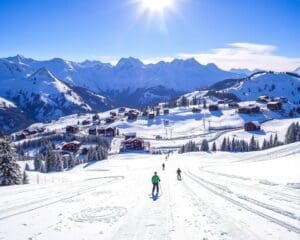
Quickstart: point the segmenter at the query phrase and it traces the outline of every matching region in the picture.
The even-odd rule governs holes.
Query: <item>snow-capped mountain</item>
[[[246,68],[233,68],[229,70],[231,72],[242,75],[245,77],[246,77],[253,74],[257,72],[259,72],[264,71],[259,69],[250,70]]]
[[[293,71],[295,73],[299,75],[300,75],[300,67],[299,67]]]
[[[194,59],[181,60],[175,59],[171,62],[166,62],[162,61],[155,64],[145,64],[138,59],[130,57],[128,58],[121,58],[115,66],[97,61],[86,61],[78,63],[57,58],[45,61],[38,61],[17,55],[18,56],[1,59],[0,64],[0,79],[23,77],[34,72],[43,67],[47,68],[50,71],[59,79],[65,82],[78,86],[86,88],[95,92],[105,92],[113,90],[117,90],[121,91],[126,90],[135,91],[136,89],[143,88],[155,87],[159,85],[172,89],[182,91],[188,91],[210,85],[215,82],[228,78],[237,78],[242,76],[234,73],[221,70],[216,65],[212,64],[202,65]]]
[[[11,130],[16,130],[21,129],[25,127],[32,122],[28,119],[27,119],[25,115],[15,104],[11,102],[6,99],[0,97],[0,133],[2,132],[7,133],[13,131]]]
[[[84,91],[79,89],[75,90],[69,85],[59,80],[47,69],[43,67],[27,77],[23,78],[9,78],[4,80],[0,80],[2,88],[0,90],[0,95],[5,97],[13,102],[17,106],[24,111],[29,119],[40,120],[50,120],[68,114],[79,112],[93,112],[91,105],[98,105],[98,109],[102,106],[102,110],[110,108],[111,106],[104,106],[108,104],[105,98],[99,95],[90,93],[86,90]],[[84,100],[88,98],[93,99],[88,103]],[[84,98],[80,95],[84,95]]]
[[[262,95],[266,95],[274,98],[277,97],[286,97],[291,102],[296,104],[300,103],[300,76],[290,73],[262,72],[264,73],[260,73],[254,74],[250,77],[246,78],[235,85],[224,90],[225,91],[236,95],[239,99],[244,100],[254,100],[258,97]]]

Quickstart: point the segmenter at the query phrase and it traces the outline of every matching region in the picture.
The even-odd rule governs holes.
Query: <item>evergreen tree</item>
[[[217,151],[216,144],[217,143],[213,142],[212,149],[213,152]]]
[[[37,154],[36,156],[35,154],[34,161],[34,170],[36,171],[40,171],[41,169],[41,157],[43,157],[39,154]]]
[[[207,139],[203,139],[203,141],[202,141],[200,150],[203,151],[209,152],[207,151],[209,151],[209,147]]]
[[[224,137],[222,142],[220,150],[222,151],[226,151],[227,141],[226,143],[226,138]]]
[[[16,184],[20,184],[22,179],[21,173],[20,171],[20,167],[17,162],[16,159],[14,150],[11,148],[10,144],[6,141],[1,141],[0,144],[0,185],[3,186]]]
[[[30,167],[28,163],[25,164],[25,169],[26,171],[30,171]]]

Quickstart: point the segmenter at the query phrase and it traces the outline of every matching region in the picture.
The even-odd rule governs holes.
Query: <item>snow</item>
[[[295,240],[300,238],[300,210],[299,205],[300,193],[298,189],[293,187],[300,184],[299,168],[300,142],[264,151],[239,154],[227,153],[192,153],[179,155],[174,152],[166,162],[166,170],[162,172],[161,167],[166,155],[152,155],[133,153],[113,155],[107,160],[77,167],[72,170],[60,173],[44,174],[29,172],[31,184],[0,188],[0,223],[6,228],[0,228],[0,239],[105,239],[247,239],[260,239],[269,240],[284,239]],[[151,188],[150,180],[154,171],[158,171],[161,179],[161,194],[154,202],[149,195]],[[176,170],[179,166],[183,171],[183,180],[179,182],[176,178]]]
[[[16,105],[13,103],[5,99],[0,97],[0,108],[12,108],[10,107],[16,108]]]

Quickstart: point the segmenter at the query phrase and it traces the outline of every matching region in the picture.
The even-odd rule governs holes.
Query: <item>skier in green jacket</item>
[[[152,190],[152,196],[154,193],[156,189],[156,193],[158,196],[159,192],[159,185],[160,179],[158,175],[157,176],[157,172],[154,172],[154,174],[151,180],[152,180],[153,187]]]

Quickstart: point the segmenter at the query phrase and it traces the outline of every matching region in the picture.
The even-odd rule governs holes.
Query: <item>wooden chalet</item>
[[[110,116],[114,117],[118,114],[114,111],[111,111],[110,114]]]
[[[192,110],[193,113],[197,113],[201,112],[201,109],[198,107],[193,107]]]
[[[270,101],[270,97],[268,96],[259,96],[256,100],[257,102],[264,103],[268,103]]]
[[[122,149],[120,149],[126,151],[129,150],[143,150],[144,148],[144,141],[140,138],[130,138],[128,139],[123,141],[122,144]]]
[[[163,109],[163,111],[164,115],[169,114],[169,110],[170,109],[167,108]]]
[[[82,125],[88,125],[92,122],[88,120],[87,120],[83,120],[82,123]]]
[[[225,101],[224,100],[220,100],[219,99],[218,104],[225,104]]]
[[[155,118],[155,114],[152,112],[148,114],[148,119],[154,119]]]
[[[108,137],[114,137],[116,134],[116,128],[114,127],[106,127],[108,128],[101,127],[103,128],[99,128],[97,131],[97,132],[99,136]]]
[[[138,112],[130,110],[128,113],[128,117],[127,115],[128,120],[136,120],[139,114]]]
[[[272,101],[268,103],[267,106],[268,109],[274,111],[281,110],[282,108],[282,103],[280,102],[274,101]]]
[[[105,120],[106,125],[107,124],[112,123],[116,120],[115,119],[114,117],[107,117]]]
[[[100,119],[99,115],[98,114],[94,114],[96,115],[93,115],[92,120],[95,121]]]
[[[228,107],[233,108],[239,108],[239,104],[235,102],[229,102],[228,105]]]
[[[94,127],[89,128],[88,132],[90,136],[91,135],[97,135],[97,127],[93,126]]]
[[[127,132],[129,133],[125,133],[123,134],[125,138],[125,140],[132,138],[136,138],[136,133],[134,132]]]
[[[219,109],[217,104],[213,104],[209,105],[209,111],[218,111]]]
[[[238,112],[241,113],[246,114],[259,113],[260,111],[260,107],[256,105],[248,105],[250,106],[239,107]]]
[[[15,140],[18,141],[25,139],[26,139],[26,134],[25,134],[22,132],[18,133],[16,133],[15,136]]]
[[[79,131],[79,127],[77,125],[71,126],[72,125],[66,127],[66,133],[78,133]]]
[[[252,122],[248,122],[244,124],[244,130],[247,131],[257,131],[261,130],[261,127],[258,121],[250,121]]]
[[[63,151],[76,152],[80,149],[80,147],[81,143],[77,141],[73,141],[71,142],[65,143],[62,148]]]

